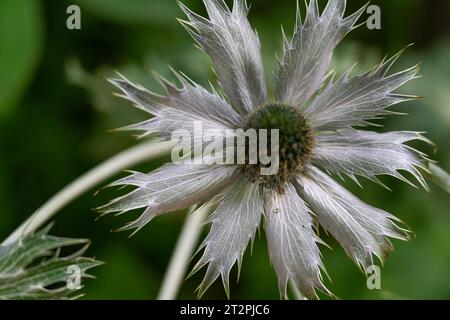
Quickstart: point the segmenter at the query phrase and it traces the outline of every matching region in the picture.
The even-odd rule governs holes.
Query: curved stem
[[[2,245],[7,245],[16,241],[25,235],[36,230],[54,216],[59,210],[82,194],[119,172],[142,162],[150,160],[170,151],[174,144],[172,141],[162,141],[156,142],[147,142],[134,146],[111,158],[89,171],[61,190],[49,200],[34,213],[3,242]]]
[[[194,208],[192,208],[188,215],[184,224],[166,273],[158,296],[158,300],[172,300],[176,298],[178,291],[185,276],[189,262],[193,254],[194,250],[202,229],[202,225],[206,218],[209,211],[208,205],[206,205],[193,212]]]
[[[429,164],[428,168],[430,172],[429,177],[434,183],[448,193],[450,193],[450,174],[445,171],[434,163],[429,163]]]

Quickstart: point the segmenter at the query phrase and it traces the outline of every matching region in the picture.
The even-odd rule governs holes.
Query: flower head
[[[176,72],[181,87],[161,78],[168,94],[160,96],[130,82],[124,78],[110,80],[137,106],[155,117],[126,128],[168,138],[176,130],[194,131],[194,122],[201,121],[204,126],[224,133],[228,129],[279,129],[279,169],[274,175],[261,176],[259,169],[264,166],[261,162],[250,164],[168,164],[150,174],[134,173],[112,184],[136,186],[135,190],[103,207],[102,212],[124,212],[145,207],[144,213],[136,220],[127,225],[125,229],[140,229],[156,216],[196,204],[211,202],[218,204],[209,219],[212,228],[201,246],[204,251],[193,272],[207,266],[206,274],[199,288],[200,296],[220,275],[228,294],[230,271],[235,263],[240,267],[247,245],[253,239],[260,224],[264,225],[271,262],[277,274],[281,296],[285,297],[289,280],[308,298],[317,298],[316,289],[329,293],[322,281],[323,264],[318,246],[321,241],[315,228],[318,224],[336,238],[351,259],[362,268],[370,267],[375,256],[383,261],[387,253],[392,250],[391,238],[406,240],[409,232],[398,226],[399,220],[391,214],[364,203],[334,180],[329,174],[346,175],[357,182],[357,175],[381,183],[376,176],[390,175],[412,184],[400,171],[408,172],[426,189],[426,184],[420,172],[424,167],[425,155],[404,144],[413,140],[429,141],[419,133],[402,131],[381,133],[360,129],[370,125],[369,121],[393,113],[388,107],[415,97],[395,93],[396,89],[416,77],[418,66],[390,75],[389,70],[401,53],[383,61],[364,75],[352,76],[349,71],[336,80],[326,80],[332,52],[345,35],[354,29],[365,8],[345,17],[346,0],[330,0],[321,13],[316,0],[310,0],[304,22],[297,9],[297,21],[292,39],[284,38],[284,48],[277,73],[274,100],[269,100],[261,58],[259,39],[247,20],[248,8],[244,0],[235,0],[232,9],[220,0],[203,0],[210,18],[205,18],[180,5],[189,19],[182,22],[202,50],[211,57],[224,97],[216,91],[210,92]]]

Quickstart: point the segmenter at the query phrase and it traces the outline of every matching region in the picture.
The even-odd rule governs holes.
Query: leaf
[[[38,0],[1,0],[0,5],[0,70],[3,70],[0,74],[0,118],[11,112],[15,104],[23,93],[31,79],[40,57],[42,42],[42,24],[40,6]]]
[[[169,25],[169,24],[173,25],[174,18],[178,11],[177,5],[175,1],[159,0],[130,0],[126,1],[120,0],[79,0],[78,2],[80,6],[82,13],[84,9],[103,18],[116,22],[126,24],[132,24]]]
[[[90,269],[103,263],[93,259],[81,257],[89,245],[89,240],[56,237],[48,235],[51,225],[34,234],[29,235],[6,247],[0,247],[0,300],[11,299],[17,300],[26,299],[53,299],[76,298],[75,292],[81,288],[72,288],[68,285],[69,277],[79,271],[80,285],[82,278],[93,277],[85,272]],[[60,252],[63,247],[82,246],[77,252],[61,257]]]

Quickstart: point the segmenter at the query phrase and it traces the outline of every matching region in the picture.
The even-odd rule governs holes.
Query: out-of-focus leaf
[[[450,174],[448,173],[438,166],[432,163],[430,163],[428,167],[431,174],[430,177],[433,182],[447,192],[450,193]]]
[[[176,25],[174,22],[174,18],[179,11],[176,1],[160,0],[129,0],[125,1],[121,0],[78,0],[82,13],[84,8],[85,9],[99,16],[112,21],[129,25],[143,24],[158,25]]]
[[[32,76],[37,64],[40,55],[42,40],[42,25],[40,3],[36,0],[1,0],[0,3],[0,103],[0,118],[6,115],[13,107],[22,94]]]
[[[89,245],[89,240],[83,239],[76,239],[55,237],[47,234],[51,226],[50,226],[38,232],[28,236],[6,247],[0,247],[0,300],[5,299],[52,299],[75,298],[74,293],[82,287],[72,287],[67,285],[69,277],[76,271],[79,279],[93,277],[87,273],[88,270],[103,263],[93,259],[81,257]],[[70,255],[66,256],[60,256],[61,248],[80,245],[81,249]]]

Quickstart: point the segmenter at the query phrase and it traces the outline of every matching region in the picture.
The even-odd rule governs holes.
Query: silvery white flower
[[[210,92],[177,73],[181,88],[162,78],[167,93],[164,97],[151,92],[123,78],[111,80],[135,105],[154,116],[149,120],[126,128],[168,138],[175,129],[193,130],[193,122],[201,120],[205,127],[223,130],[229,128],[280,129],[280,169],[276,176],[258,176],[254,166],[244,165],[168,164],[150,174],[134,173],[116,182],[114,186],[135,186],[135,190],[103,207],[101,211],[122,213],[145,207],[144,214],[124,228],[138,230],[158,215],[214,200],[217,205],[209,220],[211,228],[201,247],[204,251],[193,272],[207,266],[206,274],[199,288],[199,296],[220,276],[228,295],[230,270],[237,261],[239,269],[248,243],[253,240],[259,225],[263,223],[267,238],[270,260],[276,272],[281,296],[287,297],[287,285],[290,280],[307,298],[317,298],[316,290],[329,293],[322,281],[323,264],[318,246],[321,241],[315,228],[319,225],[336,238],[351,259],[362,269],[372,265],[375,256],[382,261],[392,249],[390,238],[407,240],[409,231],[398,226],[399,220],[393,215],[364,203],[337,183],[329,174],[345,175],[356,181],[361,176],[380,183],[376,176],[390,175],[411,183],[400,171],[408,172],[426,189],[426,184],[420,172],[424,167],[425,155],[405,144],[413,140],[429,141],[419,133],[402,131],[382,133],[358,129],[371,125],[369,121],[393,113],[387,107],[416,97],[394,93],[396,89],[417,76],[418,66],[390,75],[389,70],[401,53],[382,62],[367,73],[352,77],[350,71],[337,79],[326,80],[332,52],[345,35],[354,29],[365,8],[345,17],[346,0],[330,0],[321,13],[316,0],[310,0],[304,22],[297,8],[297,21],[292,39],[284,38],[284,47],[276,78],[275,101],[269,100],[261,58],[259,39],[247,20],[248,7],[244,0],[235,0],[231,11],[222,0],[204,0],[209,20],[180,5],[189,19],[182,22],[201,49],[209,55],[226,98],[214,90]]]

